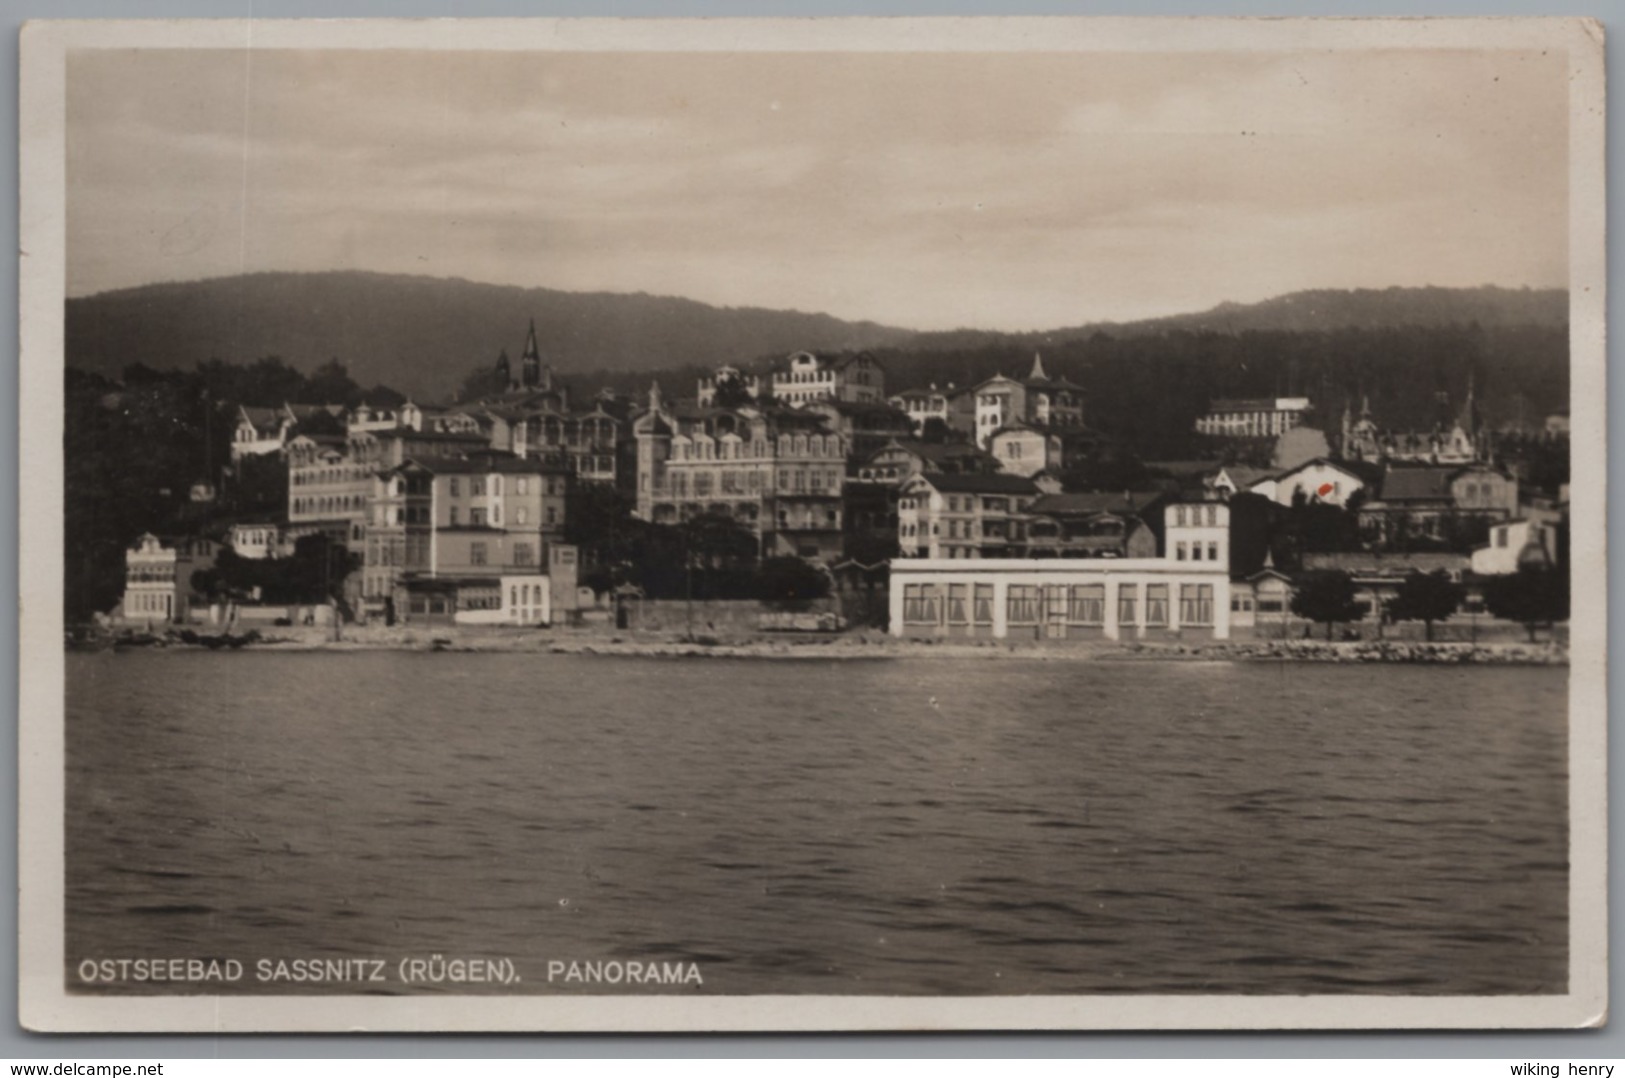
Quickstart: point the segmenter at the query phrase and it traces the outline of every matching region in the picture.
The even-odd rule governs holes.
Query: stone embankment
[[[1006,657],[1051,661],[1260,661],[1295,662],[1567,665],[1568,648],[1549,642],[1435,643],[1395,640],[1352,641],[1278,640],[1016,643],[989,640],[897,639],[875,629],[839,633],[793,633],[714,636],[639,632],[608,633],[590,630],[447,627],[430,629],[374,626],[344,626],[336,636],[331,628],[284,627],[228,641],[230,647],[256,651],[356,651],[385,650],[478,653],[540,653],[619,656],[854,660],[906,658],[986,659]],[[219,647],[218,639],[199,640],[191,634],[168,633],[140,641],[148,647]]]

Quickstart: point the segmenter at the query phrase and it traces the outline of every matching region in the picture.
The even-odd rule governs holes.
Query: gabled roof
[[[1441,569],[1457,571],[1468,569],[1471,562],[1470,555],[1444,552],[1386,553],[1381,552],[1344,552],[1340,553],[1305,553],[1301,562],[1305,570],[1338,570],[1358,575],[1405,575],[1413,571],[1428,573]]]
[[[1139,515],[1158,502],[1166,499],[1167,495],[1161,491],[1124,492],[1077,492],[1045,495],[1031,504],[1030,511],[1044,515],[1073,516],[1096,515],[1103,513]]]
[[[1276,473],[1274,477],[1278,482],[1314,466],[1328,467],[1341,472],[1363,483],[1367,481],[1366,476],[1345,462],[1337,461],[1324,457],[1317,457],[1293,467]]]
[[[922,473],[912,478],[910,482],[926,482],[939,491],[945,493],[974,493],[1019,495],[1039,493],[1038,488],[1030,478],[1002,473],[985,474]]]
[[[568,473],[570,469],[564,465],[540,460],[508,456],[479,459],[462,458],[419,462],[424,470],[437,475],[471,475],[494,474],[539,475]]]
[[[1451,467],[1412,467],[1408,468],[1391,468],[1384,474],[1381,491],[1381,501],[1447,501],[1451,499],[1450,484],[1461,468]]]
[[[288,418],[281,409],[241,405],[239,411],[242,419],[246,421],[258,432],[273,434],[279,431],[284,421]]]

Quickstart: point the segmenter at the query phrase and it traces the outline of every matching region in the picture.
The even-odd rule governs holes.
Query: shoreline
[[[1302,640],[1155,641],[1069,641],[1057,643],[911,639],[865,632],[828,636],[800,635],[683,638],[674,634],[590,633],[568,630],[469,630],[463,627],[420,630],[350,627],[336,641],[329,630],[280,630],[248,640],[241,649],[257,652],[345,652],[376,651],[582,655],[648,658],[703,658],[848,661],[913,659],[1159,662],[1286,662],[1568,666],[1568,647],[1554,642],[1434,642],[1399,640],[1344,641]],[[167,634],[139,647],[120,643],[111,650],[126,653],[147,650],[220,650]]]

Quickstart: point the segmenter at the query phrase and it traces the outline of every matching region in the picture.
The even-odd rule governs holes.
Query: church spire
[[[1041,354],[1035,351],[1033,364],[1028,381],[1048,381],[1047,376],[1045,373],[1042,361]]]
[[[651,381],[648,398],[649,413],[654,414],[663,411],[663,399],[658,380]]]
[[[527,387],[535,387],[541,383],[541,360],[537,340],[535,324],[533,317],[530,321],[525,348],[522,357],[522,384]]]
[[[511,364],[505,349],[501,349],[495,365],[496,374],[503,392],[510,390],[513,384],[512,379]]]

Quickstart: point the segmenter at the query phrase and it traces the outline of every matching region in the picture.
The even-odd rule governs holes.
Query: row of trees
[[[600,592],[629,584],[651,599],[755,599],[791,604],[827,595],[830,581],[825,573],[798,558],[762,558],[758,536],[730,516],[706,513],[674,524],[656,524],[634,517],[632,499],[620,489],[600,484],[578,484],[574,489],[563,540],[581,548],[583,564],[589,566],[582,582]]]
[[[1492,616],[1524,624],[1532,642],[1538,629],[1567,619],[1569,612],[1569,584],[1566,574],[1557,569],[1525,567],[1514,574],[1489,578],[1484,587],[1484,605]],[[1423,621],[1427,640],[1432,641],[1434,626],[1458,614],[1465,597],[1465,589],[1442,570],[1429,574],[1412,572],[1380,611],[1383,622]],[[1326,638],[1331,640],[1335,625],[1361,621],[1369,611],[1357,598],[1357,587],[1351,575],[1343,571],[1327,570],[1306,573],[1297,580],[1290,611],[1308,621],[1325,624]]]
[[[239,405],[274,407],[286,402],[353,405],[364,399],[382,401],[404,399],[384,386],[364,391],[335,360],[306,375],[273,356],[243,366],[210,359],[191,370],[156,370],[135,364],[125,369],[118,381],[72,367],[65,371],[64,455],[65,471],[65,612],[70,621],[81,621],[116,604],[124,586],[124,552],[144,531],[161,535],[208,533],[237,518],[280,514],[286,510],[286,466],[278,457],[251,458],[232,464],[230,451]],[[192,502],[191,489],[200,482],[213,487],[214,501]]]

